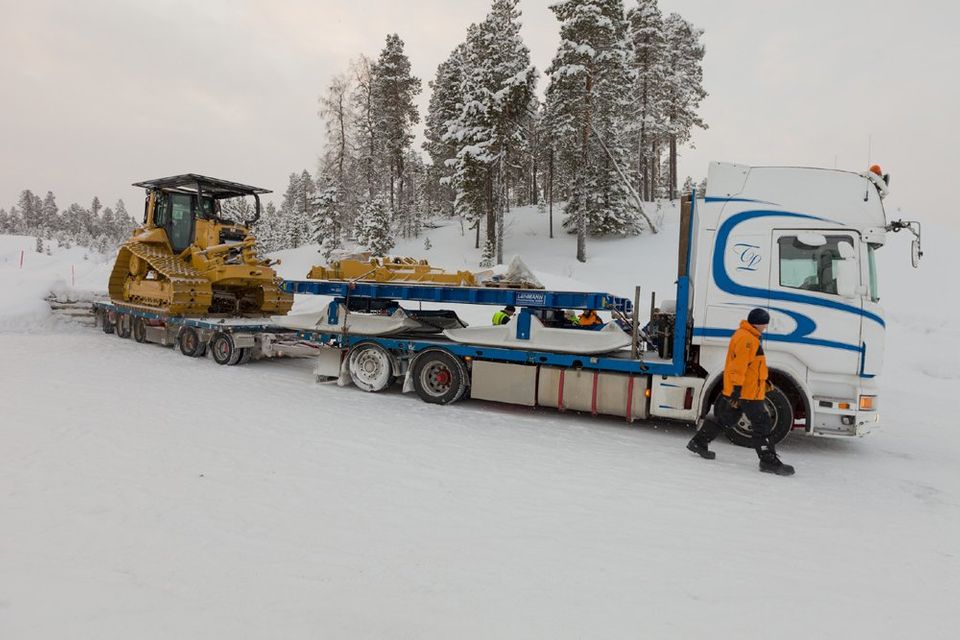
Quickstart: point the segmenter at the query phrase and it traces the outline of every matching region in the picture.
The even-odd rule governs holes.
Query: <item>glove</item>
[[[739,402],[742,388],[741,386],[734,386],[732,394],[730,396],[730,402],[732,406],[737,407],[739,406]]]

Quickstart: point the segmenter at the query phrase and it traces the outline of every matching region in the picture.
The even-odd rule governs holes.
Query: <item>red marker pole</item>
[[[24,255],[24,250],[21,250],[20,257],[20,261],[19,268],[22,270]]]

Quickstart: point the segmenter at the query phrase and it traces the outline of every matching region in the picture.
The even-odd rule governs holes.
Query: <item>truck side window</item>
[[[780,286],[837,295],[836,278],[836,266],[840,259],[838,244],[843,241],[853,244],[853,239],[849,236],[833,235],[826,237],[827,241],[825,245],[818,247],[808,246],[799,241],[796,236],[784,236],[779,239],[779,259],[780,271],[779,282]]]

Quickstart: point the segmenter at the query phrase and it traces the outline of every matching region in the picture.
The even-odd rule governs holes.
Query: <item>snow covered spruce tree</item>
[[[373,106],[384,160],[389,172],[389,209],[396,212],[400,228],[404,235],[410,235],[414,226],[410,220],[411,212],[403,208],[406,178],[404,161],[413,139],[413,126],[419,122],[419,114],[413,99],[421,92],[421,81],[412,75],[410,62],[404,51],[404,44],[397,34],[389,34],[386,39],[386,45],[371,68]]]
[[[435,182],[445,212],[449,215],[456,214],[456,191],[453,187],[454,164],[457,151],[457,141],[451,137],[446,137],[448,124],[458,118],[462,109],[461,92],[466,44],[461,42],[454,50],[447,59],[438,66],[434,80],[429,82],[429,86],[432,91],[425,120],[425,140],[423,147],[430,157],[431,165],[428,171],[431,182]]]
[[[360,245],[365,246],[374,256],[384,256],[394,247],[394,239],[391,229],[390,210],[383,198],[377,197],[373,201],[364,203],[360,208],[354,227],[354,234],[357,241]]]
[[[664,22],[664,30],[666,45],[666,93],[664,97],[664,108],[667,119],[666,132],[669,143],[669,196],[672,201],[677,195],[677,148],[691,139],[693,127],[708,128],[697,112],[701,101],[708,95],[702,85],[703,78],[702,63],[705,53],[705,47],[700,41],[703,31],[695,27],[676,13],[671,13]]]
[[[637,191],[645,201],[650,201],[654,199],[660,161],[660,145],[666,134],[665,97],[666,93],[667,55],[663,19],[656,0],[639,0],[638,5],[627,13],[634,52],[635,90],[634,95],[634,113],[635,147],[633,151],[635,166]]]
[[[320,189],[315,199],[312,223],[312,231],[313,241],[317,243],[324,259],[329,261],[333,252],[342,246],[342,228],[341,217],[338,204],[338,195],[341,191],[335,183]]]
[[[262,215],[254,230],[255,235],[259,249],[263,253],[267,253],[279,250],[283,248],[283,243],[281,217],[278,210],[273,202],[269,200],[263,208]]]
[[[635,203],[631,202],[628,185],[623,177],[630,122],[627,115],[631,107],[632,71],[632,50],[621,0],[563,0],[551,6],[561,24],[561,43],[548,72],[550,83],[547,92],[547,126],[559,161],[575,182],[565,210],[567,215],[564,226],[578,233],[577,260],[586,261],[586,234],[632,234],[641,231]]]
[[[530,64],[529,51],[520,36],[518,0],[494,0],[490,12],[482,22],[469,28],[463,52],[459,115],[447,123],[447,132],[443,140],[457,145],[453,181],[458,193],[458,208],[469,212],[474,219],[484,218],[486,230],[482,265],[503,261],[503,217],[510,204],[510,161],[512,156],[525,147],[528,129],[525,125],[533,115],[530,109],[536,78],[536,69]]]
[[[278,249],[297,248],[309,241],[310,227],[313,216],[314,199],[316,194],[316,184],[306,169],[299,174],[294,172],[290,174],[288,186],[284,194],[278,214],[279,218],[278,224],[280,241]]]

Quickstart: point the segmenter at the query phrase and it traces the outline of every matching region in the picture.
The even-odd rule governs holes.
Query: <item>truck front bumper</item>
[[[859,410],[857,403],[848,401],[824,398],[814,398],[812,410],[813,415],[810,423],[810,431],[813,435],[831,437],[857,437],[865,435],[879,424],[879,414],[875,404],[873,410]]]

